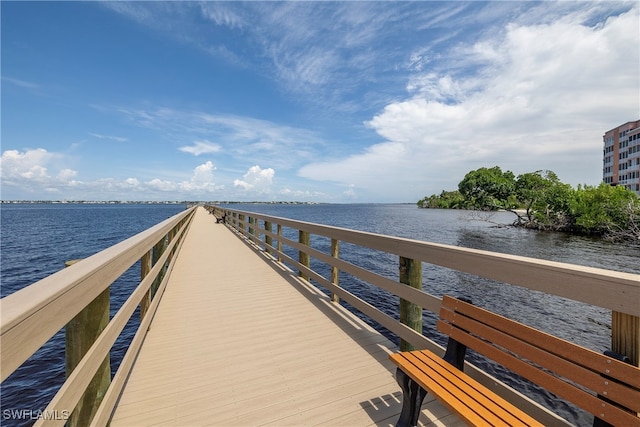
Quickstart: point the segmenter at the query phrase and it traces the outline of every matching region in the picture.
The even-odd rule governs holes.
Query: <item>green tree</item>
[[[422,208],[431,208],[454,209],[461,209],[465,208],[465,198],[457,191],[442,191],[440,195],[433,195],[423,198],[418,202],[418,206]]]
[[[503,172],[500,167],[495,166],[491,168],[483,167],[467,173],[458,186],[459,191],[469,203],[470,207],[477,209],[489,210],[506,209],[511,209],[517,205],[517,201],[515,197],[515,175],[510,171]]]
[[[518,175],[515,186],[515,193],[525,212],[524,215],[514,211],[518,217],[517,224],[537,229],[556,230],[563,230],[570,226],[570,219],[568,215],[568,204],[573,190],[570,185],[562,183],[553,171],[546,170]]]
[[[418,202],[419,207],[476,209],[489,210],[505,209],[516,214],[517,218],[514,225],[541,230],[566,231],[581,234],[598,235],[610,240],[630,240],[640,245],[640,199],[631,191],[621,186],[611,186],[603,183],[597,186],[579,186],[575,190],[568,184],[562,183],[554,172],[547,170],[521,174],[516,179],[511,171],[503,172],[499,166],[490,168],[481,168],[468,172],[458,186],[458,191],[444,191],[440,194],[426,197]]]
[[[639,240],[640,236],[638,229],[640,214],[640,199],[631,191],[621,186],[612,186],[602,183],[598,186],[579,186],[569,204],[569,212],[573,219],[573,230],[583,234],[601,235],[613,239],[623,239]]]

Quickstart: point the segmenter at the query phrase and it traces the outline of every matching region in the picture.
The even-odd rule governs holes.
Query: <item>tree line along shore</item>
[[[458,189],[428,196],[418,201],[417,205],[421,208],[436,208],[482,210],[486,211],[505,210],[513,213],[515,217],[513,225],[538,230],[565,232],[584,235],[597,236],[613,241],[631,241],[640,245],[640,198],[633,192],[621,186],[613,186],[603,183],[597,186],[581,185],[575,188],[568,184],[561,182],[553,171],[543,170],[523,174],[516,176],[510,171],[503,171],[498,165],[491,168],[484,167],[468,172],[458,185]]]

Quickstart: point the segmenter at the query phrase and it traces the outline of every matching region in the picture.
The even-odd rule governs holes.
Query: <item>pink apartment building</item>
[[[605,133],[603,137],[604,148],[603,153],[603,181],[611,185],[622,185],[633,191],[640,197],[640,120],[625,123]]]

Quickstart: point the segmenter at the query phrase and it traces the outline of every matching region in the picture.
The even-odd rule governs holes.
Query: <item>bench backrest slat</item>
[[[607,393],[607,397],[630,409],[640,412],[640,399],[635,398],[628,385],[607,379],[600,374],[573,362],[567,358],[559,356],[527,342],[529,337],[525,335],[521,338],[491,327],[471,318],[445,311],[441,315],[442,319],[450,323],[441,325],[441,329],[448,328],[451,334],[460,329],[470,331],[476,336],[487,340],[500,347],[509,349],[509,352],[519,356],[519,360],[524,359],[529,362],[524,362],[525,367],[532,363],[549,369],[564,378],[592,390]],[[571,386],[565,390],[566,394],[571,392],[580,394],[580,389]],[[579,399],[577,395],[570,394],[563,397],[570,400]],[[543,378],[530,378],[530,380],[540,384]],[[564,389],[565,380],[559,380],[558,386]],[[554,383],[544,385],[553,392]],[[543,373],[538,368],[531,373]],[[564,347],[576,345],[566,342]],[[601,355],[594,353],[597,357],[601,357]]]
[[[460,342],[520,375],[612,424],[619,425],[640,425],[640,418],[599,398],[594,394],[600,394],[632,411],[640,412],[640,369],[587,349],[451,297],[444,296],[438,329]],[[583,388],[593,391],[587,393]]]
[[[535,383],[561,397],[606,420],[615,425],[632,425],[633,418],[638,418],[611,405],[601,408],[602,401],[595,396],[556,377],[530,364],[507,352],[502,351],[496,347],[454,327],[449,330],[442,330],[454,339],[462,343],[493,360],[515,373]]]
[[[444,296],[442,308],[448,310],[467,315],[497,329],[517,337],[535,346],[564,358],[569,359],[591,370],[625,382],[633,387],[640,388],[640,370],[632,365],[614,359],[533,328],[473,305],[449,296]]]

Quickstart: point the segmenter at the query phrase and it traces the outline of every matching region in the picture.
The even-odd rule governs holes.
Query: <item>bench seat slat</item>
[[[488,389],[447,362],[430,351],[424,350],[417,352],[423,364],[427,364],[431,370],[437,366],[437,370],[450,379],[451,384],[459,389],[480,405],[480,407],[490,411],[495,416],[507,423],[507,425],[540,425],[537,421],[521,410],[492,392],[488,392]]]
[[[487,423],[486,419],[479,415],[462,400],[460,394],[456,394],[452,392],[453,388],[448,384],[442,382],[441,379],[433,378],[433,372],[425,372],[417,367],[406,357],[407,353],[401,353],[399,357],[395,355],[391,355],[391,360],[399,366],[406,373],[424,389],[435,396],[440,402],[450,410],[458,415],[470,425],[482,425]]]
[[[510,426],[514,425],[531,426],[541,426],[541,424],[516,407],[509,403],[449,364],[430,351],[424,350],[420,351],[399,353],[390,356],[391,360],[426,390],[438,398],[441,402],[471,425]]]
[[[467,315],[497,329],[512,335],[537,347],[544,349],[550,353],[555,354],[603,375],[623,381],[633,387],[640,389],[640,370],[633,366],[618,360],[611,358],[544,332],[540,331],[492,312],[449,296],[443,296],[442,308],[450,311]]]
[[[410,353],[405,357],[423,373],[427,373],[436,383],[444,386],[448,391],[452,391],[454,395],[465,397],[459,399],[465,405],[461,408],[455,407],[454,412],[461,413],[462,409],[469,408],[479,417],[483,424],[498,425],[512,425],[517,420],[509,412],[497,405],[487,396],[485,396],[475,388],[463,381],[460,377],[453,374],[434,361],[437,357],[431,358],[425,353]],[[477,425],[475,421],[465,417],[472,424]]]

